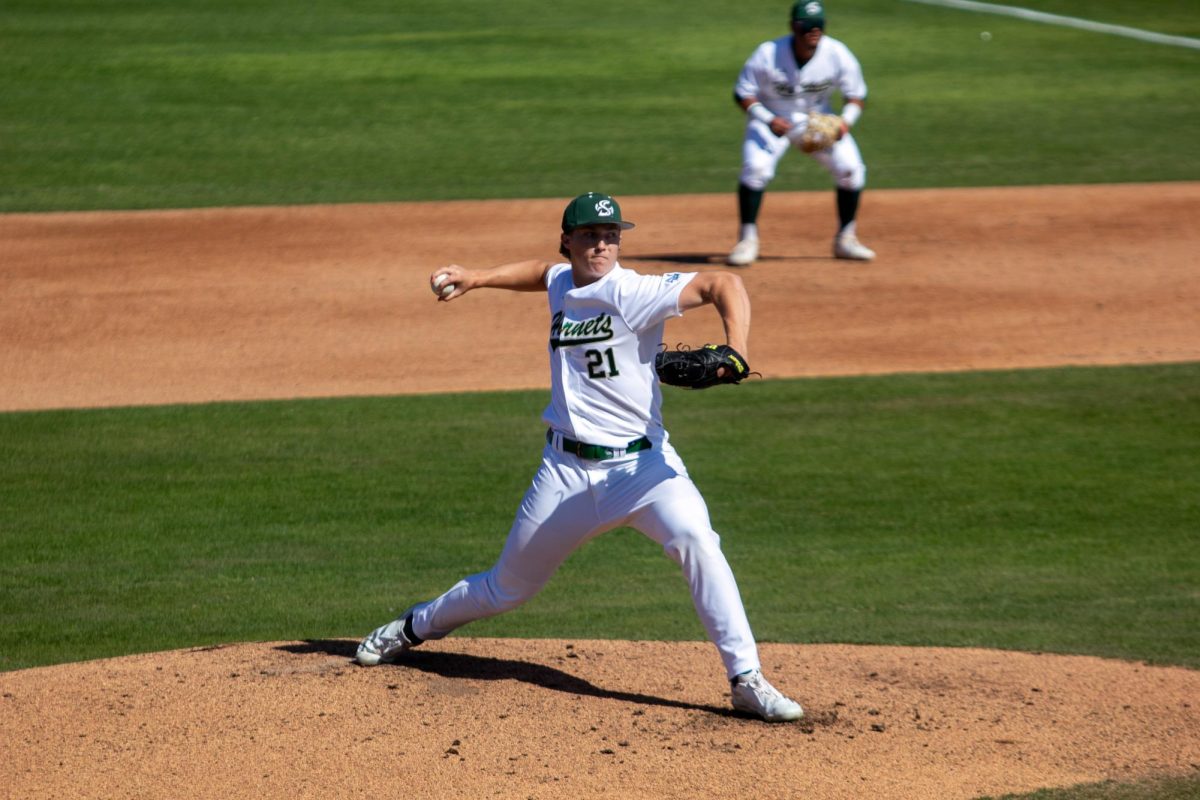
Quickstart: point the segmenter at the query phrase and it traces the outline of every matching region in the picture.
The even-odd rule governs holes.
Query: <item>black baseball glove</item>
[[[670,385],[702,390],[723,383],[739,383],[749,375],[748,362],[729,345],[706,345],[697,349],[691,349],[681,345],[675,350],[662,350],[656,355],[655,368],[661,382]]]

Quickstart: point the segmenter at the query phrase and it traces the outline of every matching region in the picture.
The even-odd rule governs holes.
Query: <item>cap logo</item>
[[[804,7],[805,14],[809,16],[820,16],[823,10],[820,2],[808,2]]]
[[[606,199],[597,202],[594,207],[597,214],[601,217],[611,217],[614,213],[611,202]]]

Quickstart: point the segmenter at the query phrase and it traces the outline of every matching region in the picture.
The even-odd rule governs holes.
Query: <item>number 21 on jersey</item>
[[[591,379],[604,379],[617,376],[620,374],[615,361],[612,347],[602,351],[597,349],[588,349],[585,353],[587,358],[588,374]]]

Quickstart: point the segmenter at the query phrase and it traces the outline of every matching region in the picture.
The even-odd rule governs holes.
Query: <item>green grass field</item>
[[[568,197],[595,187],[618,194],[733,192],[743,118],[729,99],[736,71],[757,43],[785,32],[787,1],[609,2],[603,7],[533,2],[426,4],[382,2],[8,0],[0,8],[0,212],[513,197]],[[762,640],[992,647],[1077,653],[1200,667],[1200,365],[766,382],[704,394],[669,393],[666,422],[708,501]],[[537,458],[543,393],[514,393],[0,414],[0,670],[218,642],[358,636],[413,599],[426,597],[493,560]],[[1200,180],[1199,51],[893,0],[830,0],[830,34],[847,41],[862,61],[872,95],[857,133],[875,188]],[[545,592],[518,612],[473,626],[477,635],[697,639],[703,637],[675,567],[639,534],[619,530],[579,551]],[[1025,0],[1026,8],[1200,38],[1200,11],[1193,0]],[[1035,793],[1036,800],[1172,800],[1200,795],[1196,779]],[[824,189],[828,177],[798,158],[786,161],[773,189]]]
[[[670,394],[665,412],[676,443],[708,500],[759,637],[767,641],[973,646],[1088,654],[1200,666],[1197,587],[1200,559],[1200,365],[763,382],[721,392]],[[0,414],[1,584],[0,669],[219,642],[355,636],[412,601],[435,595],[464,575],[491,566],[540,453],[542,392]],[[544,592],[517,613],[475,624],[474,635],[704,639],[677,568],[648,539],[625,529],[578,551]]]
[[[1172,778],[1131,783],[1108,782],[1065,789],[1043,790],[1024,795],[1006,795],[1000,800],[1094,800],[1194,800],[1197,796],[1197,781],[1180,778]]]
[[[80,0],[9,0],[0,10],[0,211],[127,208],[502,197],[569,197],[596,186],[618,195],[734,191],[744,116],[731,103],[732,84],[741,64],[759,42],[785,33],[789,3],[778,0],[663,2],[612,0],[599,14],[591,6],[515,0],[503,4],[466,0],[452,4],[317,0],[300,5],[282,0],[99,3]],[[869,108],[857,130],[873,188],[1185,180],[1200,179],[1200,110],[1194,101],[1200,51],[893,0],[846,0],[829,6],[829,32],[850,44],[863,64],[870,89]],[[1193,0],[1043,2],[1034,8],[1185,36],[1200,37],[1200,14]],[[824,188],[829,177],[796,157],[781,170],[778,189]]]

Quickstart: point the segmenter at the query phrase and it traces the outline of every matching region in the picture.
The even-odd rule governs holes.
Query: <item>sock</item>
[[[756,220],[762,204],[764,192],[760,190],[755,190],[739,183],[738,190],[739,220],[742,226],[742,232],[746,230],[747,225],[754,226],[754,238],[757,238]]]
[[[403,628],[404,637],[414,646],[421,644],[424,640],[418,637],[413,630],[413,619],[411,614],[406,617]]]
[[[739,677],[748,675],[755,670],[751,669],[736,674],[730,681],[731,685],[736,685],[737,681]]]
[[[844,189],[839,187],[837,191],[837,204],[839,223],[839,232],[845,231],[849,227],[852,234],[854,224],[859,203],[861,191]]]

